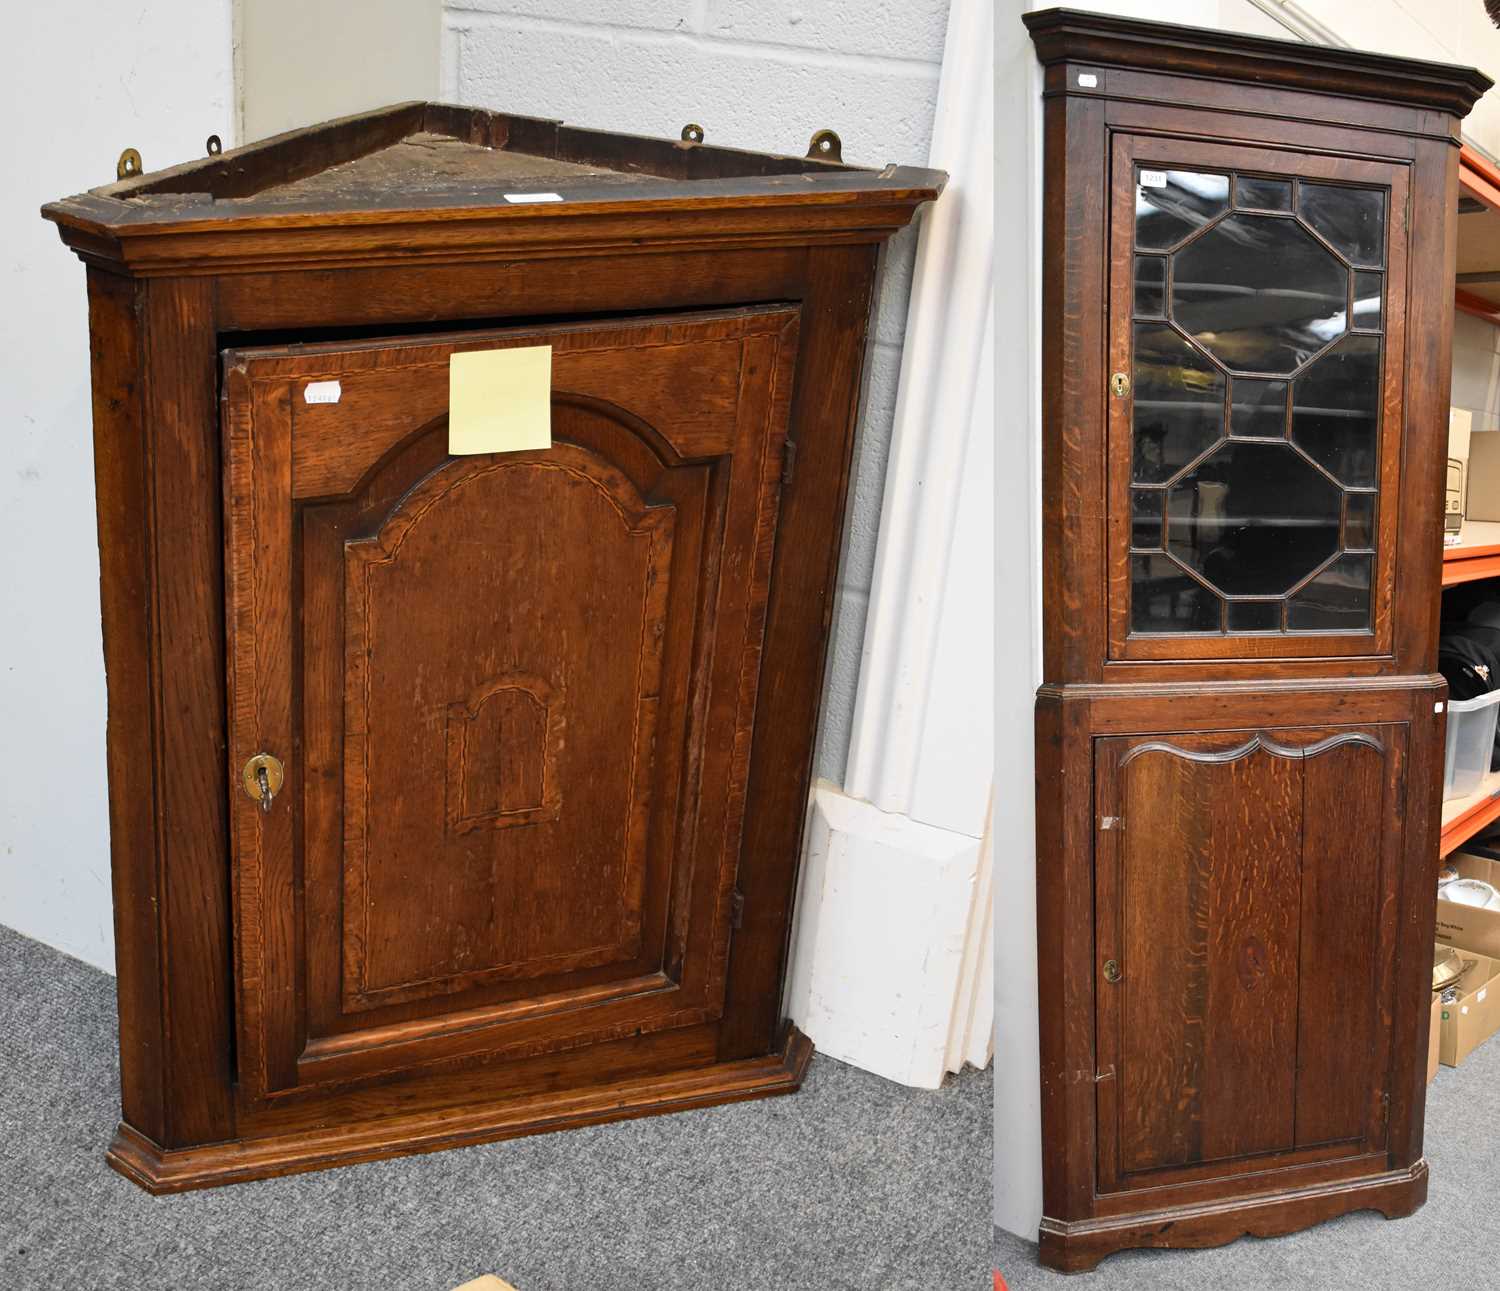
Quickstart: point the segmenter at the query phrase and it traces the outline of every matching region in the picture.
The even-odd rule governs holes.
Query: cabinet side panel
[[[1096,1098],[1098,1060],[1095,1041],[1094,828],[1090,704],[1086,701],[1069,701],[1044,688],[1036,703],[1037,937],[1039,976],[1050,984],[1038,1010],[1044,1213],[1049,1220],[1070,1221],[1089,1215],[1095,1194]]]
[[[225,680],[220,473],[213,282],[200,278],[152,280],[144,289],[144,404],[148,468],[152,638],[152,708],[158,780],[154,805],[160,863],[166,1117],[163,1146],[211,1142],[232,1135],[229,871],[225,775]]]
[[[1410,195],[1411,209],[1410,295],[1406,330],[1407,388],[1403,446],[1395,632],[1398,667],[1403,673],[1424,674],[1435,668],[1439,619],[1441,614],[1440,560],[1449,401],[1451,392],[1454,301],[1451,286],[1455,275],[1457,220],[1450,213],[1456,210],[1459,149],[1447,143],[1424,140],[1417,142]]]
[[[743,898],[742,927],[733,934],[720,1058],[726,1060],[765,1054],[775,1048],[780,1028],[781,991],[819,709],[855,426],[858,415],[877,255],[875,246],[846,246],[810,251],[793,391],[777,386],[775,400],[791,400],[788,438],[796,445],[795,472],[782,491],[781,518],[775,542],[737,882]]]
[[[1432,676],[1428,686],[1412,690],[1407,767],[1396,803],[1406,825],[1397,870],[1398,907],[1394,1021],[1390,1030],[1393,1079],[1387,1143],[1393,1165],[1409,1165],[1422,1158],[1425,1116],[1427,1040],[1431,1014],[1430,959],[1435,931],[1436,890],[1445,735],[1446,688],[1440,677]]]
[[[1044,127],[1044,229],[1042,346],[1042,472],[1044,608],[1043,675],[1046,680],[1080,681],[1097,678],[1103,665],[1105,588],[1104,531],[1104,384],[1107,235],[1101,213],[1107,209],[1107,162],[1103,107],[1097,100],[1059,97],[1047,100]]]
[[[144,438],[140,381],[141,345],[136,313],[136,286],[131,281],[92,269],[88,272],[95,474],[100,556],[101,617],[108,690],[107,757],[123,1118],[158,1141],[163,1131],[163,1017],[159,975],[161,966],[160,872],[153,804],[155,791],[152,767],[150,573]]]

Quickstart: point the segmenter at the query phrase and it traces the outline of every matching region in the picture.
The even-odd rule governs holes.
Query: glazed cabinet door
[[[1112,162],[1109,340],[1110,352],[1108,501],[1109,659],[1141,661],[1391,656],[1397,508],[1401,475],[1407,236],[1407,168],[1389,163],[1121,134],[1114,140]]]
[[[240,1091],[250,1108],[338,1084],[449,1064],[546,1055],[720,1018],[797,332],[795,308],[769,307],[712,314],[225,353],[224,394],[238,1056]],[[453,457],[448,451],[449,357],[456,351],[544,344],[552,346],[551,448]],[[246,764],[263,752],[280,762],[280,790],[264,804]]]
[[[1381,725],[1354,729],[1306,728],[1100,739],[1096,741],[1097,847],[1096,877],[1099,1192],[1155,1187],[1380,1151],[1384,1146],[1401,835],[1400,794],[1405,726]]]

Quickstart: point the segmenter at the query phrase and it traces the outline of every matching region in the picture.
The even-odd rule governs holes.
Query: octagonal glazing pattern
[[[1180,563],[1199,574],[1217,593],[1230,596],[1284,596],[1325,564],[1340,548],[1341,490],[1288,444],[1230,440],[1221,443],[1192,469],[1180,475],[1166,493],[1166,551]]]
[[[1273,176],[1141,168],[1136,171],[1135,253],[1132,258],[1132,363],[1130,537],[1130,620],[1133,633],[1242,634],[1369,630],[1374,580],[1382,377],[1387,191]]]
[[[1288,376],[1346,331],[1351,271],[1294,219],[1236,212],[1221,220],[1173,257],[1171,318],[1204,349],[1231,370]]]

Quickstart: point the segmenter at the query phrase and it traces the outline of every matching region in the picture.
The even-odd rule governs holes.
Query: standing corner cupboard
[[[1025,17],[1044,70],[1044,682],[1037,700],[1038,859],[1044,1184],[1041,1259],[1076,1271],[1125,1246],[1202,1246],[1290,1231],[1357,1208],[1405,1216],[1426,1197],[1422,1131],[1445,693],[1435,668],[1452,310],[1460,120],[1490,82],[1470,69],[1054,9]]]
[[[614,134],[471,109],[414,102],[298,132],[154,174],[140,174],[44,208],[88,267],[123,1105],[109,1163],[150,1191],[170,1191],[795,1090],[812,1048],[780,1013],[791,906],[866,339],[881,244],[942,189],[942,174],[894,166],[873,172],[825,160],[831,139],[806,160]],[[471,352],[550,346],[550,448],[449,454],[450,361]]]

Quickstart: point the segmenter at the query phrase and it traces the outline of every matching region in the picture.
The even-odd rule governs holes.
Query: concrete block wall
[[[472,0],[444,0],[442,92],[447,100],[563,120],[573,125],[675,137],[688,121],[702,124],[711,143],[801,155],[815,130],[831,127],[841,135],[845,160],[861,164],[925,164],[930,143],[949,0]],[[816,766],[817,775],[839,784],[843,780],[873,567],[915,242],[914,228],[891,242],[877,311],[866,404],[859,435]]]

